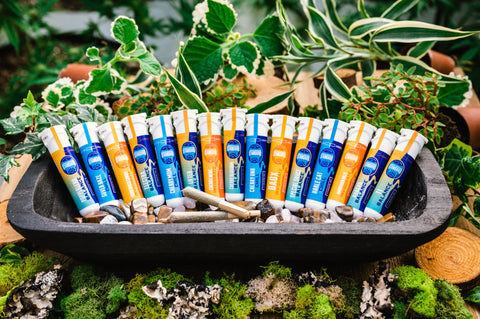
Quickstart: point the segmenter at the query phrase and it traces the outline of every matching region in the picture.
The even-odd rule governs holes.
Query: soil
[[[437,147],[441,148],[447,146],[456,138],[463,142],[467,144],[469,143],[469,136],[468,129],[466,123],[462,123],[459,121],[464,121],[463,118],[458,119],[456,113],[449,108],[442,108],[438,115],[437,120],[446,126],[442,128],[443,132],[443,136],[439,144]]]

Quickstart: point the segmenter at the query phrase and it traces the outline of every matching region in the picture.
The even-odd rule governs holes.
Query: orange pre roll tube
[[[121,123],[117,121],[113,121],[104,124],[98,127],[97,131],[104,144],[116,179],[124,202],[128,203],[135,199],[144,197],[140,186],[126,142],[122,131]]]
[[[273,206],[283,208],[285,200],[291,154],[293,134],[295,130],[296,118],[284,115],[272,115],[273,123],[271,127],[272,133],[272,139],[270,149],[270,156],[267,177],[267,184],[265,198],[268,199]]]
[[[375,127],[367,123],[360,121],[351,121],[350,123],[351,127],[348,133],[348,137],[342,155],[331,189],[326,205],[327,209],[334,211],[335,207],[343,205],[347,203],[362,164],[370,141],[376,129]]]
[[[202,155],[202,161],[204,181],[204,186],[205,192],[221,199],[225,198],[224,188],[223,155],[221,133],[221,128],[220,113],[213,112],[201,113],[197,116],[200,135]]]

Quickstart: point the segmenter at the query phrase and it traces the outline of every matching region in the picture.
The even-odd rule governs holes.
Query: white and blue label
[[[156,161],[155,160],[155,155],[152,149],[149,136],[147,135],[137,136],[136,144],[132,151],[135,164],[140,182],[145,198],[148,198],[164,194],[160,179]]]
[[[87,173],[89,177],[95,193],[99,201],[100,205],[113,200],[118,200],[118,196],[114,186],[113,179],[105,160],[102,149],[99,143],[90,143],[80,147],[80,152],[84,161]]]
[[[296,150],[290,173],[289,181],[286,193],[286,200],[304,204],[306,199],[314,162],[314,157],[316,153],[318,144],[313,142],[309,141],[305,147],[298,142],[297,143],[297,147],[301,147],[298,151]]]
[[[263,136],[247,136],[246,143],[246,152],[245,175],[245,199],[264,199],[266,187],[267,159],[267,137]]]
[[[363,212],[382,174],[390,156],[379,149],[376,153],[366,159],[362,168],[361,172],[358,177],[347,204],[360,211]]]
[[[343,144],[333,140],[323,140],[321,144],[319,153],[316,161],[314,170],[308,192],[307,199],[325,203],[328,197],[335,175],[335,171],[339,163],[343,147]]]
[[[244,131],[235,131],[234,138],[227,141],[225,141],[225,151],[226,155],[224,159],[225,164],[224,167],[225,184],[224,185],[226,193],[234,193],[238,194],[243,193],[244,189],[244,182],[245,178],[244,176],[245,162],[244,158],[245,148],[244,143],[245,139],[245,135]]]
[[[395,152],[394,154],[388,163],[386,168],[382,174],[378,183],[374,190],[372,195],[367,203],[366,207],[371,209],[383,215],[387,213],[394,199],[414,160],[408,153],[404,154],[402,158],[394,158]]]
[[[154,139],[154,146],[156,151],[157,159],[166,199],[168,200],[176,198],[183,197],[181,190],[183,189],[181,174],[176,152],[174,138],[172,137],[163,137],[161,138]]]

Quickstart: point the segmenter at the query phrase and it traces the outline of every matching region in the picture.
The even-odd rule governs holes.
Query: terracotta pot
[[[469,133],[469,143],[473,149],[478,150],[480,149],[480,106],[478,107],[460,107],[457,109],[458,113],[462,116],[466,123],[468,127]]]
[[[90,71],[96,68],[98,66],[94,65],[90,65],[77,63],[70,63],[72,64],[68,64],[65,68],[60,71],[59,78],[68,77],[72,80],[73,83],[77,83],[79,81],[84,80],[88,80]]]
[[[455,60],[451,57],[442,53],[433,50],[429,50],[425,56],[426,63],[439,72],[443,74],[448,74],[451,72],[453,72],[456,65]]]

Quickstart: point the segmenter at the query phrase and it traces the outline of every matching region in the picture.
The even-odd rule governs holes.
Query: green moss
[[[247,285],[235,280],[234,275],[224,277],[219,280],[210,280],[207,273],[205,284],[210,285],[219,284],[222,288],[220,303],[212,305],[212,310],[215,317],[221,319],[242,319],[247,317],[252,312],[255,307],[255,304],[253,300],[245,296],[245,292],[247,288]]]
[[[398,301],[393,301],[393,303],[395,307],[395,314],[393,319],[406,319],[406,317],[407,305],[402,302]]]
[[[295,306],[298,310],[298,308],[302,309],[306,309],[312,306],[317,296],[316,290],[313,286],[309,285],[304,285],[306,286],[300,287],[297,291],[297,293]]]
[[[417,293],[411,302],[410,309],[419,315],[428,318],[435,318],[436,296],[429,292],[422,291],[422,292]]]
[[[299,308],[288,311],[284,311],[283,314],[283,318],[286,319],[308,319],[309,317],[309,313],[307,309],[297,309]]]
[[[469,319],[474,317],[468,310],[465,306],[465,303],[461,295],[460,291],[458,287],[442,279],[436,279],[435,282],[435,286],[438,291],[436,311],[436,318],[453,319]]]
[[[163,286],[168,290],[175,288],[177,286],[177,282],[183,280],[187,280],[185,277],[168,269],[160,268],[146,274],[138,274],[125,285],[125,289],[128,294],[128,299],[129,303],[135,306],[137,310],[136,315],[137,318],[155,318],[162,319],[168,317],[168,306],[162,307],[157,300],[148,296],[143,292],[142,287],[156,282],[161,279]]]
[[[54,258],[48,259],[42,254],[37,252],[33,252],[33,253],[25,257],[24,258],[22,264],[6,264],[0,265],[0,296],[4,296],[9,291],[21,284],[25,280],[32,278],[36,273],[47,270],[54,263]]]
[[[336,284],[341,287],[344,295],[346,299],[345,305],[341,312],[341,316],[347,319],[352,319],[360,315],[361,313],[360,307],[362,291],[360,284],[358,283],[352,278],[344,276],[340,276],[336,281]]]
[[[422,270],[413,266],[399,266],[390,272],[394,274],[398,274],[398,278],[396,281],[397,286],[402,289],[406,290],[415,289],[419,289],[422,284],[430,277]]]
[[[70,280],[73,291],[74,292],[61,300],[60,305],[66,319],[75,319],[104,318],[109,314],[118,310],[122,302],[126,300],[126,293],[121,288],[124,281],[112,274],[106,274],[101,276],[96,274],[92,265],[78,265],[73,270],[70,276]]]
[[[332,306],[329,300],[329,297],[325,295],[317,295],[312,306],[310,313],[310,318],[315,319],[335,319],[336,315]]]
[[[260,266],[265,269],[264,270],[261,277],[265,278],[270,274],[274,274],[278,279],[289,278],[293,277],[292,276],[292,272],[291,268],[287,267],[284,266],[279,264],[279,261],[272,261],[266,266]]]

